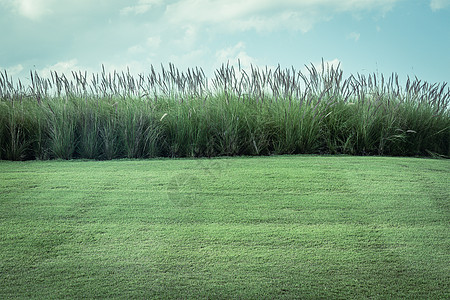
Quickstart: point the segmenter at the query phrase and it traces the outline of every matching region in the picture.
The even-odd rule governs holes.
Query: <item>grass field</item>
[[[177,159],[90,161],[54,161],[0,162],[0,298],[215,298],[265,299],[282,298],[368,298],[373,299],[406,298],[448,299],[450,276],[450,207],[450,161],[433,159],[331,156],[276,156],[255,158]]]

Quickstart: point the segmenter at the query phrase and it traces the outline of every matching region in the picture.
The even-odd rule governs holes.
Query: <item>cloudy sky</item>
[[[332,64],[340,63],[345,76],[358,73],[398,73],[401,79],[407,75],[431,82],[450,82],[450,0],[168,0],[0,0],[0,70],[6,69],[9,75],[15,78],[27,79],[30,70],[35,70],[46,76],[50,70],[61,72],[79,71],[100,72],[103,64],[107,70],[123,70],[129,67],[132,73],[148,73],[150,65],[158,66],[172,62],[181,70],[191,67],[202,67],[208,75],[213,74],[213,70],[228,61],[234,65],[239,58],[241,65],[294,67],[298,70],[304,70],[304,64],[319,64],[322,59]]]

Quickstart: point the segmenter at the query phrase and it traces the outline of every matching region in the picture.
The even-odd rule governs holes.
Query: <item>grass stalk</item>
[[[279,66],[275,69],[252,67],[247,70],[227,64],[218,69],[210,82],[198,67],[181,73],[173,64],[162,66],[160,74],[152,67],[149,75],[131,76],[130,71],[106,73],[104,67],[101,73],[90,76],[85,72],[72,72],[71,78],[51,71],[51,79],[42,78],[35,72],[30,74],[32,82],[28,89],[19,81],[16,85],[6,72],[0,72],[0,135],[0,159],[88,158],[92,159],[139,158],[160,156],[177,157],[206,157],[226,155],[259,155],[309,153],[321,153],[365,155],[402,155],[411,156],[435,154],[446,156],[450,155],[450,90],[446,83],[434,84],[408,78],[405,87],[400,87],[397,74],[387,77],[375,74],[351,76],[344,79],[341,69],[327,66],[323,63],[321,67],[307,66],[308,75],[292,68],[284,70]]]

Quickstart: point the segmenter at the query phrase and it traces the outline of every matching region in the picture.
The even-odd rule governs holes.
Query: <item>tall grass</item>
[[[312,66],[307,67],[308,75],[294,69],[262,69],[254,67],[248,70],[223,64],[209,81],[201,69],[197,68],[181,72],[171,64],[158,73],[152,66],[148,75],[131,76],[130,72],[90,74],[72,71],[71,80],[63,74],[51,73],[51,78],[42,78],[35,72],[31,72],[31,84],[25,87],[20,80],[13,81],[5,71],[0,73],[0,159],[17,160],[29,159],[74,158],[111,159],[124,157],[141,158],[161,156],[174,157],[193,157],[231,155],[256,155],[314,153],[365,155],[400,155],[404,156],[427,155],[450,156],[450,91],[446,83],[434,84],[408,78],[405,86],[400,86],[397,75],[393,74],[388,78],[377,74],[351,76],[344,79],[342,70],[322,64],[321,71]]]

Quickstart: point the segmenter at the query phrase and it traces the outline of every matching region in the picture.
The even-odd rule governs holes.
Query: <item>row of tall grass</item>
[[[197,68],[181,72],[171,64],[157,73],[152,66],[148,75],[131,76],[130,72],[90,74],[72,71],[71,78],[53,71],[50,78],[42,78],[35,72],[30,72],[31,84],[25,85],[8,77],[7,71],[0,72],[0,159],[10,160],[72,158],[107,159],[121,158],[184,157],[318,153],[325,154],[422,156],[435,155],[450,157],[450,90],[445,83],[433,84],[408,78],[404,87],[400,85],[396,73],[387,78],[376,74],[351,76],[344,79],[342,69],[323,65],[319,71],[312,65],[307,68],[309,75],[294,69],[262,69],[254,67],[249,70],[227,64],[218,69],[210,81],[201,69]]]

